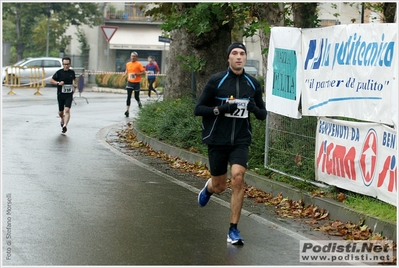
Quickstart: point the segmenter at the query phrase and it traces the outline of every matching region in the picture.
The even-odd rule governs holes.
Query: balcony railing
[[[108,2],[110,3],[107,3],[104,9],[104,15],[106,20],[116,20],[139,21],[151,21],[151,17],[143,15],[145,14],[145,3],[138,4],[116,3]]]

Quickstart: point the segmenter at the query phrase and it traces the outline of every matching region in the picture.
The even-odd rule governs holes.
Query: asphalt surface
[[[246,183],[268,193],[272,193],[275,196],[281,193],[284,197],[288,197],[293,200],[303,200],[306,205],[312,204],[314,207],[323,208],[328,211],[330,220],[338,220],[342,222],[357,223],[362,223],[370,228],[372,232],[381,234],[387,238],[397,242],[397,226],[396,222],[391,222],[375,217],[366,214],[355,210],[342,203],[331,198],[314,196],[310,195],[307,191],[301,191],[301,190],[286,184],[271,180],[264,176],[260,176],[253,172],[247,170],[245,178]],[[171,146],[160,141],[147,136],[136,128],[132,128],[137,136],[137,139],[147,144],[157,151],[161,151],[174,156],[178,157],[191,163],[208,163],[207,157]],[[103,88],[94,86],[90,90],[97,92],[120,93],[124,93],[124,91],[120,89]]]
[[[162,161],[136,154],[117,142],[116,131],[132,120],[137,112],[137,105],[132,101],[131,118],[124,118],[125,95],[93,92],[81,93],[88,99],[77,98],[71,110],[71,119],[67,133],[62,134],[57,113],[55,88],[46,88],[41,91],[43,95],[33,95],[34,90],[24,89],[14,90],[18,95],[7,95],[8,89],[2,88],[2,267],[80,265],[85,266],[190,265],[246,265],[273,266],[277,265],[318,266],[323,264],[299,262],[299,244],[301,240],[337,240],[294,220],[277,218],[274,213],[263,206],[254,205],[252,201],[246,199],[239,226],[246,243],[243,247],[232,246],[226,243],[226,235],[229,224],[229,192],[213,197],[206,207],[200,208],[197,203],[197,195],[206,180],[170,168]]]

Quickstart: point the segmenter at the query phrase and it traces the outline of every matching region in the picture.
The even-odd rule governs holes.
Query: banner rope
[[[96,74],[123,74],[126,72],[118,72],[104,71],[88,70],[84,70],[82,74],[87,74],[91,75]],[[166,76],[166,74],[151,74],[151,76]]]
[[[83,75],[87,74],[89,75],[106,74],[123,74],[126,72],[119,72],[101,71],[89,70],[85,70],[79,75]],[[25,84],[18,84],[20,85],[12,84],[3,84],[7,86],[22,87],[26,87],[26,86],[38,84],[44,81],[48,80],[52,78],[52,75],[41,80],[38,80],[34,82]],[[166,76],[166,74],[154,74],[151,76]],[[75,72],[76,74],[76,69]]]

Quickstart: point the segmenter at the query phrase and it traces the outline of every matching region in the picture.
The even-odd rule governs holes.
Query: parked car
[[[20,83],[22,84],[29,83],[30,70],[26,67],[43,67],[45,72],[45,83],[50,85],[50,80],[53,74],[59,69],[63,68],[62,63],[62,58],[50,57],[29,58],[31,57],[22,60],[10,66],[3,67],[2,72],[2,83],[4,83],[6,75],[6,68],[13,66],[19,66],[24,68],[19,72],[22,77]],[[10,69],[8,72],[9,75],[13,75],[13,71]]]
[[[258,77],[258,71],[254,66],[250,66],[246,65],[245,67],[244,65],[245,72],[251,75],[256,77],[257,75]]]

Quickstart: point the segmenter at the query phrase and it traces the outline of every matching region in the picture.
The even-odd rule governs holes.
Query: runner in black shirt
[[[73,94],[75,93],[77,86],[75,71],[70,69],[71,64],[71,60],[69,57],[65,57],[62,59],[63,65],[63,69],[58,70],[53,76],[50,81],[51,84],[57,84],[57,97],[59,109],[59,114],[61,121],[62,133],[65,133],[67,130],[67,126],[70,119],[70,110],[73,98]]]
[[[194,114],[202,117],[202,141],[208,145],[208,154],[211,177],[200,192],[198,196],[198,203],[202,208],[207,204],[213,194],[221,194],[227,187],[227,177],[228,165],[230,164],[231,183],[232,193],[230,205],[230,226],[227,236],[227,242],[236,245],[244,245],[244,240],[239,234],[238,226],[244,197],[244,177],[247,167],[250,146],[252,139],[252,128],[250,122],[250,113],[254,114],[256,119],[265,121],[267,114],[260,84],[257,79],[246,73],[244,68],[247,58],[246,47],[241,43],[232,43],[227,50],[229,66],[227,70],[212,75],[206,84],[195,106]]]

